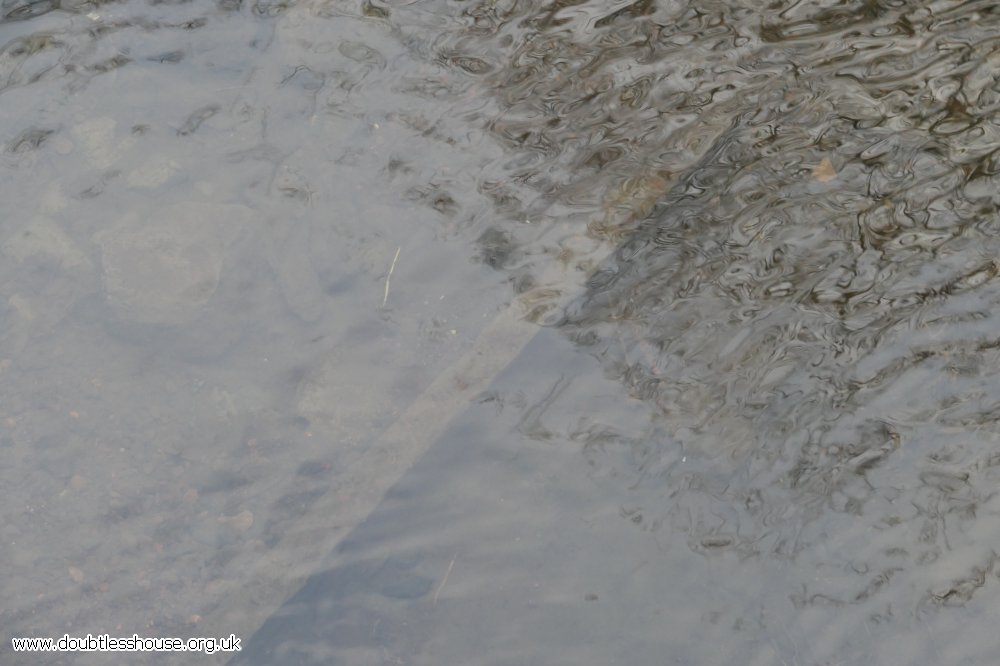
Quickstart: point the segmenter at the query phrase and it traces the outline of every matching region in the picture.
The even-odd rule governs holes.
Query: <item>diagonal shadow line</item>
[[[269,617],[300,589],[310,574],[319,571],[344,538],[374,511],[385,495],[442,435],[450,423],[462,413],[525,348],[541,328],[535,320],[537,289],[552,291],[552,285],[558,285],[560,297],[555,304],[557,312],[586,291],[588,281],[596,269],[586,272],[553,261],[538,277],[539,288],[517,295],[482,331],[470,349],[439,375],[375,441],[346,469],[339,484],[314,501],[307,513],[294,521],[263,558],[260,553],[242,553],[229,564],[243,572],[238,581],[225,584],[210,607],[204,609],[198,631],[205,636],[253,636]],[[686,136],[697,137],[698,154],[692,156],[690,168],[710,158],[720,141],[735,127],[740,101],[740,96],[717,106],[670,138],[684,144]],[[614,239],[627,238],[629,229],[643,220],[633,217],[613,225],[620,231],[611,238],[594,239],[591,251],[577,256],[576,266],[599,266],[623,246]],[[680,181],[677,175],[663,183],[662,198],[666,199]],[[547,200],[536,215],[541,218],[558,205],[553,196],[546,195]],[[298,569],[293,574],[280,564],[294,561]],[[221,664],[232,655],[218,654],[210,658]]]

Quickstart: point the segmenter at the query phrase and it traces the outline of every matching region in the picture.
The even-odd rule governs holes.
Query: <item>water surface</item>
[[[997,17],[990,3],[857,3],[828,8],[798,3],[413,2],[401,4],[302,1],[295,3],[5,5],[0,31],[0,101],[3,105],[2,426],[4,625],[11,635],[243,635],[249,647],[234,663],[787,663],[993,663],[995,612],[996,275]],[[88,656],[13,655],[14,663],[89,663]]]

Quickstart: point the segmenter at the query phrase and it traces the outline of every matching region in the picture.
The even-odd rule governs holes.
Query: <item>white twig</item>
[[[385,307],[388,299],[390,286],[390,280],[398,259],[401,251],[401,247],[398,247],[386,278],[382,308]]]
[[[455,558],[453,558],[450,563],[444,576],[440,584],[435,592],[433,596],[432,605],[436,605],[439,595],[445,586],[451,573],[455,563]]]

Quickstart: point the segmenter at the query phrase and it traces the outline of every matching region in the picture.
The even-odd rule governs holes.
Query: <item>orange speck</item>
[[[813,168],[812,174],[815,179],[821,182],[827,182],[836,178],[837,174],[829,158],[824,158],[817,166]]]

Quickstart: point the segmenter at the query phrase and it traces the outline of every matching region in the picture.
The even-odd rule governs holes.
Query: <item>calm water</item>
[[[1000,16],[992,3],[800,3],[417,0],[406,2],[5,2],[0,12],[0,490],[4,664],[105,664],[103,654],[13,654],[10,636],[242,636],[245,648],[232,664],[993,664],[1000,653],[997,568],[1000,365],[998,192]],[[128,655],[130,663],[189,663],[192,656]],[[231,654],[196,659],[226,664]]]

